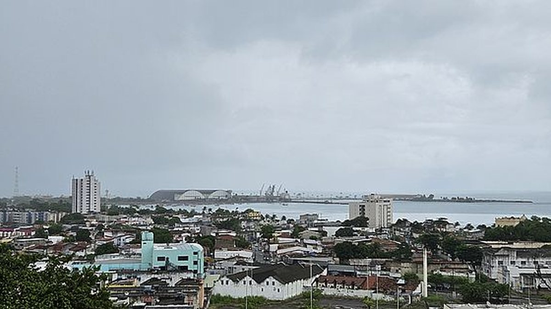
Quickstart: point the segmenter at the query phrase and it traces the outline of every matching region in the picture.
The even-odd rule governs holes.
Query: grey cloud
[[[20,166],[22,190],[27,193],[68,193],[69,177],[86,169],[95,169],[107,189],[119,195],[144,195],[158,188],[197,187],[255,188],[265,181],[284,182],[289,189],[386,191],[520,189],[548,190],[551,149],[551,111],[549,85],[550,22],[545,16],[545,1],[522,4],[516,2],[424,1],[413,4],[400,1],[272,1],[102,2],[80,3],[59,0],[56,4],[19,1],[6,3],[0,14],[0,127],[0,195],[10,195],[14,166]]]

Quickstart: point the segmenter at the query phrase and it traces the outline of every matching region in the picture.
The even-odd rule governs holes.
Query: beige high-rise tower
[[[86,171],[84,178],[72,178],[72,212],[85,214],[90,213],[99,213],[100,211],[101,199],[100,192],[100,184],[99,182],[91,171]]]
[[[363,196],[363,201],[359,202],[353,202],[349,203],[349,220],[361,216],[369,218],[369,228],[386,228],[393,224],[393,220],[392,199],[373,194]]]

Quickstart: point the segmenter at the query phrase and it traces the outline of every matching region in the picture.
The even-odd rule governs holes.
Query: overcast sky
[[[19,167],[21,194],[70,194],[70,178],[93,169],[105,188],[121,196],[145,196],[160,188],[218,188],[259,190],[263,183],[282,184],[291,191],[420,192],[424,193],[461,190],[551,190],[551,1],[247,1],[0,1],[0,196],[13,195],[15,166]]]

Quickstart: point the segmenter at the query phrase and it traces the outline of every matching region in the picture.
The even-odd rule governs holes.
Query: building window
[[[178,256],[178,261],[188,261],[189,257],[187,256]]]
[[[503,261],[498,261],[498,265],[500,266],[503,265]]]
[[[278,294],[280,291],[279,287],[277,290]]]
[[[526,261],[521,261],[521,265],[526,265]]]
[[[252,285],[252,280],[249,280],[249,285]]]
[[[272,285],[275,286],[275,281],[272,281]]]
[[[198,253],[199,252],[195,251],[194,250],[193,255],[198,255]]]
[[[515,261],[510,261],[511,266],[512,265],[515,265]]]
[[[165,261],[165,257],[163,256],[158,256],[157,259],[157,261]]]
[[[266,285],[269,285],[269,281],[268,282],[267,280]]]
[[[193,265],[198,265],[198,262],[197,261],[193,261]]]

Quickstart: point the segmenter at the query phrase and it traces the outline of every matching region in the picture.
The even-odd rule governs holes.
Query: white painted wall
[[[247,276],[238,282],[234,282],[225,276],[220,278],[216,283],[212,293],[224,296],[230,296],[235,298],[239,298],[247,296],[262,296],[271,300],[284,300],[298,295],[307,289],[303,288],[311,286],[309,278],[302,280],[298,280],[287,284],[283,284],[271,277],[260,283],[256,283],[251,277]]]

